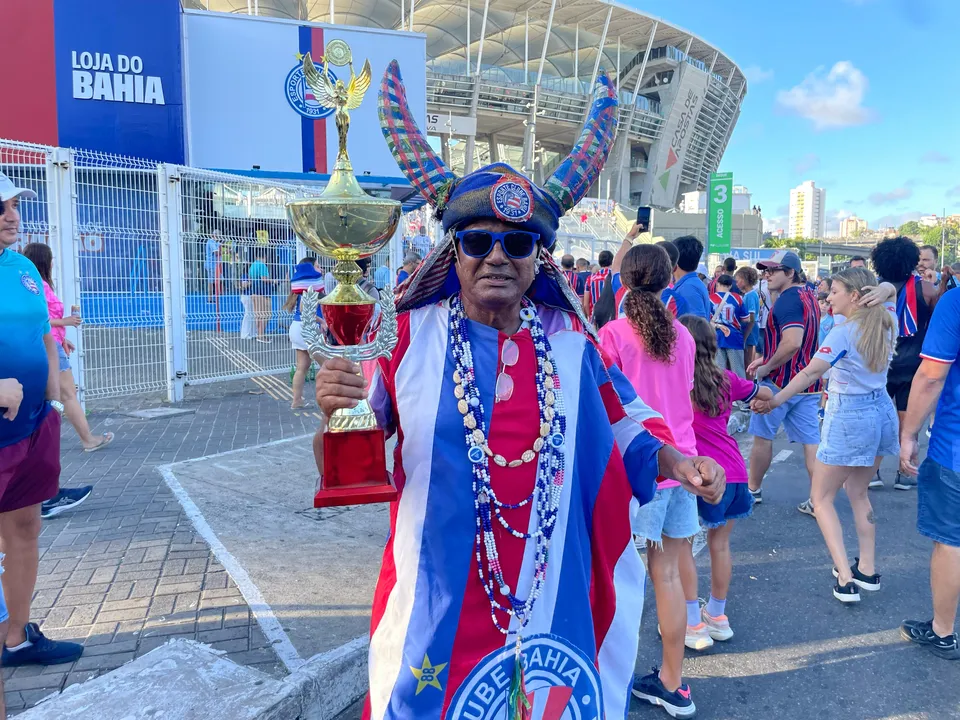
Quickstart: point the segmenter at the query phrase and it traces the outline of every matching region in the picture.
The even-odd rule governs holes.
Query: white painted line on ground
[[[199,457],[187,459],[157,467],[171,469],[175,465],[204,461],[229,456],[243,452],[261,449],[297,441],[312,437],[315,433],[310,433],[302,435],[272,441],[265,443],[221,452]]]
[[[197,506],[177,480],[170,464],[157,467],[162,477],[179,502],[199,535],[207,542],[216,558],[233,579],[257,620],[258,624],[277,655],[289,672],[293,672],[303,665],[305,661],[299,654],[269,605],[263,597],[259,589],[239,562],[227,549],[219,539]],[[247,450],[288,442],[302,438],[295,438],[264,444]],[[229,451],[204,458],[197,458],[192,461],[207,459],[240,451]]]
[[[772,460],[772,464],[778,463],[784,461],[792,455],[793,451],[791,450],[781,450]]]

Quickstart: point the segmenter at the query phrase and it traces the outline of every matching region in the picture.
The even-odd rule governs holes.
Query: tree
[[[898,231],[899,235],[909,237],[916,240],[921,234],[923,230],[917,221],[909,221],[899,226]]]
[[[790,247],[792,247],[794,240],[790,238],[777,238],[773,237],[765,241],[763,247],[767,248],[776,249]]]

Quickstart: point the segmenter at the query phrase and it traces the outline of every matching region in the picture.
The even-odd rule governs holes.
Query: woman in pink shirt
[[[696,346],[688,330],[674,319],[660,299],[660,293],[671,281],[672,265],[667,252],[657,245],[636,245],[628,251],[621,266],[620,279],[629,292],[624,301],[625,317],[608,322],[599,332],[602,349],[632,383],[640,398],[663,416],[674,437],[676,449],[685,454],[697,455],[697,445],[693,427],[694,416],[691,395],[693,387]],[[695,601],[696,612],[685,611],[684,585],[696,586],[696,571],[692,555],[692,538],[699,530],[696,498],[673,481],[661,482],[653,500],[634,512],[633,533],[647,543],[648,569],[654,585],[663,650],[662,666],[658,675],[643,677],[634,685],[633,694],[651,703],[659,696],[647,686],[659,683],[670,693],[681,687],[684,646],[702,650],[714,643],[700,617],[699,604]],[[680,578],[681,557],[690,559],[684,566],[693,569],[693,578]]]
[[[52,288],[52,252],[47,245],[40,243],[28,243],[21,253],[35,264],[42,279],[50,318],[51,332],[58,345],[61,395],[61,401],[64,406],[64,414],[73,426],[86,452],[94,452],[107,446],[114,439],[114,434],[110,432],[100,435],[94,435],[91,431],[84,411],[78,399],[69,359],[75,347],[66,337],[66,326],[78,327],[82,322],[80,317],[72,316],[64,317],[64,306]]]
[[[732,574],[732,562],[730,550],[730,536],[735,520],[746,518],[751,514],[754,500],[747,487],[747,469],[736,440],[728,434],[727,427],[734,401],[748,402],[756,398],[767,400],[772,399],[772,391],[716,365],[717,339],[715,329],[704,318],[686,314],[679,319],[695,340],[697,353],[692,396],[694,411],[693,426],[697,439],[699,453],[715,460],[727,472],[727,487],[719,505],[697,504],[702,524],[706,529],[711,561],[711,596],[700,614],[712,640],[727,641],[734,635],[725,612],[726,600]],[[698,603],[698,587],[685,584],[687,602]],[[689,573],[682,571],[685,579]]]

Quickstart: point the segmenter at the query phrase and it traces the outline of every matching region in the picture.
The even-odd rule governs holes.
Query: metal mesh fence
[[[36,191],[37,199],[21,199],[22,231],[16,250],[31,242],[48,243],[54,251],[53,283],[65,305],[78,304],[84,323],[76,331],[74,374],[82,399],[126,396],[166,389],[171,400],[182,396],[182,385],[287,373],[295,359],[287,335],[293,316],[288,300],[292,272],[298,259],[311,254],[295,237],[285,215],[287,201],[319,195],[322,188],[297,186],[85,150],[71,150],[0,139],[0,169],[18,186]],[[395,240],[371,258],[369,273],[375,284],[393,285],[405,247],[413,247],[417,234],[436,234],[436,223],[422,213],[406,218]],[[333,269],[333,260],[321,257],[316,264],[326,273]],[[285,379],[264,378],[277,389],[285,386]]]
[[[82,355],[84,370],[84,391],[87,398],[132,394],[160,390],[166,387],[167,375],[163,318],[164,300],[160,262],[160,209],[158,196],[156,163],[84,150],[77,150],[72,165],[74,197],[72,245],[78,264],[80,306],[84,321]]]

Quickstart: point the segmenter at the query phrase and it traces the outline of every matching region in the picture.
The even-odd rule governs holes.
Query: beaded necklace
[[[519,462],[509,463],[512,467],[538,458],[536,483],[530,495],[519,503],[511,504],[500,501],[492,487],[489,469],[489,458],[502,459],[489,449],[483,408],[476,382],[467,320],[459,294],[452,299],[449,339],[456,366],[454,377],[458,408],[463,416],[465,440],[472,469],[476,524],[475,551],[480,579],[488,598],[493,624],[504,635],[516,634],[519,654],[520,633],[530,620],[533,607],[542,591],[548,562],[550,540],[556,523],[564,479],[564,452],[566,423],[559,378],[555,372],[551,348],[533,304],[524,297],[521,318],[529,327],[537,359],[536,385],[539,409],[539,437],[532,450],[525,452]],[[504,579],[493,531],[493,517],[514,537],[535,542],[533,577],[529,594],[523,600],[509,587]],[[533,502],[538,525],[531,533],[511,527],[501,512],[523,507]],[[517,621],[517,630],[511,630],[501,624],[496,615],[498,609]],[[495,590],[505,599],[506,605],[496,597]]]

